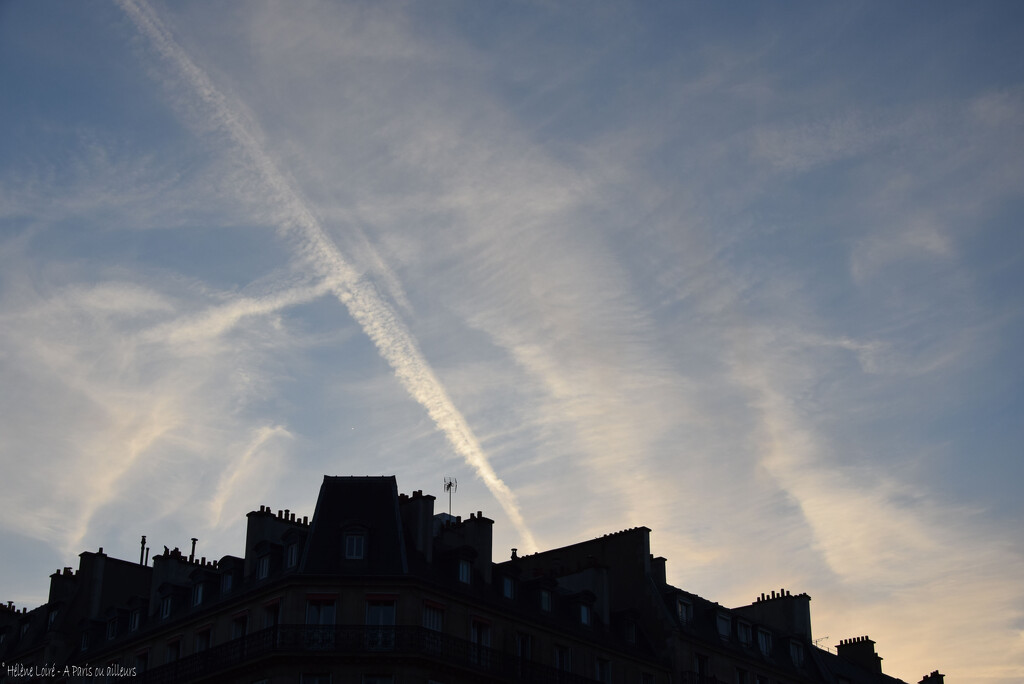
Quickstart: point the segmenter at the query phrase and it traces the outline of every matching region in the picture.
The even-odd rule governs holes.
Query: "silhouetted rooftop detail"
[[[538,681],[595,682],[617,673],[614,681],[705,682],[742,680],[803,683],[902,684],[884,673],[873,642],[866,635],[840,641],[835,655],[815,647],[811,628],[809,595],[781,589],[760,594],[750,605],[729,608],[666,583],[666,558],[650,553],[650,528],[637,526],[556,548],[493,562],[492,545],[493,520],[476,510],[466,517],[434,512],[434,495],[398,493],[396,477],[324,477],[312,518],[262,505],[248,513],[244,556],[196,557],[196,537],[188,554],[167,546],[148,563],[143,540],[138,563],[110,557],[102,551],[80,553],[78,571],[68,566],[51,574],[49,602],[33,611],[0,604],[0,656],[7,662],[70,663],[132,661],[146,672],[138,683],[210,680],[252,682],[252,658],[293,678],[314,657],[327,670],[349,673],[399,672],[421,682],[443,668],[448,683]],[[937,669],[919,684],[945,684]]]

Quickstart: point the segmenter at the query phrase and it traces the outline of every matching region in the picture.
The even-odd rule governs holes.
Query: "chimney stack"
[[[845,660],[859,665],[877,674],[882,674],[881,664],[882,658],[875,653],[875,642],[867,636],[863,636],[849,639],[841,640],[837,648],[837,654]]]

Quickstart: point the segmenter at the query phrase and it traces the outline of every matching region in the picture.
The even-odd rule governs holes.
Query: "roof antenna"
[[[456,478],[446,476],[444,479],[444,489],[449,495],[449,515],[452,516],[452,495],[457,489],[458,484]]]

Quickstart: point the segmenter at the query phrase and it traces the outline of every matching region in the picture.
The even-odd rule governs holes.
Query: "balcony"
[[[210,648],[201,652],[146,671],[133,680],[139,684],[177,684],[183,682],[217,681],[229,676],[233,669],[258,662],[281,663],[293,660],[307,664],[315,657],[326,667],[354,660],[371,663],[375,657],[385,664],[400,656],[405,662],[419,662],[428,672],[432,664],[459,668],[480,677],[480,681],[503,682],[528,682],[538,684],[597,684],[597,680],[558,670],[487,647],[421,627],[401,626],[379,626],[277,625]]]

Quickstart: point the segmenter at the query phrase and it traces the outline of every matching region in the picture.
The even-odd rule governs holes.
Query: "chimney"
[[[140,565],[142,565],[144,561],[144,556],[146,540],[146,536],[142,534],[141,538],[140,551]]]
[[[654,557],[652,553],[650,557],[651,577],[659,587],[667,583],[666,574],[666,567],[667,559],[663,557]]]
[[[837,654],[847,661],[858,665],[876,674],[882,674],[881,664],[882,658],[875,653],[875,642],[866,636],[842,640],[837,647]]]
[[[189,563],[194,562],[195,558],[195,550],[198,539],[193,537],[191,540],[192,543],[190,556],[189,559]]]
[[[931,674],[927,675],[921,680],[920,684],[944,684],[944,675],[935,670]]]

